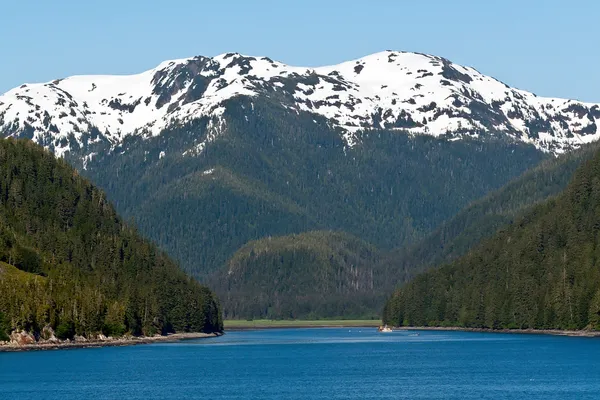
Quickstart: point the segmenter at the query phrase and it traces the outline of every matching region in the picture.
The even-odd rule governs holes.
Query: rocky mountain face
[[[556,153],[599,139],[600,106],[570,100],[540,97],[528,92],[512,88],[471,68],[457,65],[442,57],[413,53],[387,51],[337,65],[317,68],[292,67],[264,57],[249,57],[231,53],[209,58],[201,56],[164,62],[155,68],[137,75],[125,76],[75,76],[40,84],[25,84],[0,96],[0,130],[6,135],[31,138],[60,155],[70,152],[90,158],[95,145],[103,143],[111,150],[131,136],[151,137],[159,135],[168,128],[206,117],[211,124],[211,139],[223,131],[225,109],[233,106],[229,100],[240,96],[267,98],[295,112],[303,111],[325,118],[330,127],[339,128],[348,147],[360,143],[357,131],[375,129],[402,130],[410,133],[452,137],[502,135],[534,145],[538,148]],[[207,145],[206,139],[191,146],[187,155],[197,154]],[[251,114],[252,108],[242,111]]]

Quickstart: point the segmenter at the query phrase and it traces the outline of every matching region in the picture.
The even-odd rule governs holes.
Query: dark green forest
[[[600,151],[578,169],[567,188],[557,196],[538,205],[457,260],[438,269],[419,275],[395,293],[385,306],[384,321],[390,325],[429,326],[447,325],[478,328],[545,329],[600,329],[600,267],[598,263],[600,251]]]
[[[546,160],[513,180],[501,188],[472,203],[443,223],[430,234],[413,244],[395,249],[385,254],[382,259],[383,267],[379,269],[395,284],[405,283],[419,273],[428,269],[453,260],[465,254],[474,246],[483,240],[490,237],[502,227],[512,223],[521,214],[535,205],[564,190],[578,167],[584,162],[592,158],[600,146],[594,143],[557,157]]]
[[[412,245],[390,251],[383,251],[370,245],[369,258],[357,263],[353,261],[341,265],[361,265],[356,269],[371,271],[373,279],[359,290],[350,291],[341,303],[332,282],[322,282],[323,275],[316,272],[329,268],[338,269],[330,256],[337,253],[334,248],[342,248],[344,252],[353,253],[356,249],[365,248],[368,244],[345,240],[326,232],[320,232],[321,240],[314,244],[313,235],[302,234],[285,237],[275,237],[250,243],[240,249],[211,280],[210,285],[220,294],[226,318],[333,318],[341,316],[348,318],[368,318],[381,309],[386,297],[400,284],[407,282],[419,273],[465,254],[481,241],[492,236],[500,228],[513,222],[520,214],[564,189],[578,166],[593,156],[597,150],[597,144],[554,158],[549,159],[518,177],[503,187],[472,203],[425,238]],[[250,257],[248,248],[269,244],[260,256]],[[336,239],[339,245],[325,247],[315,245]],[[301,254],[300,247],[311,254],[312,259]],[[284,284],[279,277],[282,273],[290,280]],[[335,278],[346,279],[352,277],[343,273]],[[323,252],[323,257],[315,257],[318,252]],[[277,277],[273,286],[271,277]],[[333,308],[325,305],[339,304]]]
[[[157,137],[130,139],[112,151],[100,151],[80,171],[105,190],[118,211],[171,256],[178,260],[186,271],[215,287],[220,298],[232,298],[227,285],[218,282],[221,272],[239,250],[252,241],[313,231],[345,232],[373,245],[382,252],[414,243],[425,236],[472,201],[501,186],[548,156],[531,146],[496,137],[451,141],[444,137],[416,136],[397,131],[372,131],[360,133],[360,145],[348,147],[340,131],[329,128],[325,120],[312,114],[291,112],[266,99],[237,98],[229,103],[217,136],[213,136],[217,123],[206,119],[172,127]],[[266,315],[258,295],[249,288],[236,292],[248,318]],[[380,305],[365,312],[369,316],[380,310]],[[320,298],[314,297],[313,308],[318,309]]]
[[[209,141],[199,154],[185,152],[208,139],[207,120],[200,120],[181,126],[175,126],[155,138],[133,139],[111,152],[105,152],[89,161],[82,173],[105,190],[122,215],[133,220],[142,232],[181,262],[183,269],[203,279],[223,266],[234,253],[248,242],[270,236],[280,236],[316,230],[344,231],[383,249],[391,249],[419,240],[472,201],[501,186],[548,156],[531,146],[491,137],[485,141],[466,138],[457,142],[429,136],[411,136],[398,131],[377,131],[361,133],[361,145],[348,148],[342,137],[342,132],[330,129],[325,120],[312,114],[291,112],[266,99],[236,98],[228,105],[220,135]]]
[[[295,235],[266,238],[249,243],[237,251],[211,283],[217,292],[225,294],[221,298],[225,318],[233,319],[246,318],[293,319],[346,318],[378,318],[378,311],[385,300],[385,293],[374,289],[381,286],[380,275],[376,269],[379,264],[379,253],[374,247],[349,234],[327,231],[314,231]]]
[[[45,326],[53,328],[59,338],[71,338],[75,335],[91,337],[99,333],[116,336],[125,334],[148,335],[182,331],[209,332],[222,331],[222,324],[218,302],[211,291],[185,275],[171,259],[149,241],[141,237],[135,229],[121,220],[103,192],[91,184],[66,163],[31,142],[2,139],[0,143],[0,337],[17,328],[40,334]]]

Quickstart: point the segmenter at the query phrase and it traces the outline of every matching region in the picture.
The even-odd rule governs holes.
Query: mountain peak
[[[315,114],[327,118],[332,126],[342,130],[349,146],[358,143],[356,131],[375,129],[402,130],[417,134],[479,137],[499,134],[530,143],[543,150],[558,153],[583,143],[597,140],[600,135],[597,124],[600,114],[600,106],[570,100],[539,97],[529,92],[512,88],[471,68],[455,64],[443,57],[418,53],[387,50],[336,65],[313,68],[289,66],[266,57],[253,57],[230,52],[212,58],[201,56],[165,61],[152,69],[139,74],[118,76],[105,75],[75,76],[44,83],[23,85],[0,96],[0,129],[5,135],[29,137],[60,155],[69,151],[74,144],[81,146],[91,141],[104,140],[116,145],[129,135],[156,136],[170,125],[202,118],[220,119],[230,99],[239,96],[258,96],[277,97],[286,108]]]

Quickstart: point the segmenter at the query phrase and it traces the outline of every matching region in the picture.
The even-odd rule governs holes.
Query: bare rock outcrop
[[[13,331],[10,336],[10,345],[15,346],[24,346],[31,345],[36,343],[35,337],[31,333],[23,331]]]

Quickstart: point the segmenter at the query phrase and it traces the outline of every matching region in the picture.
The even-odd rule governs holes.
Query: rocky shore
[[[0,341],[0,352],[13,351],[47,350],[117,346],[125,346],[163,342],[170,342],[193,339],[213,337],[221,335],[220,333],[178,333],[170,334],[165,336],[159,335],[149,337],[143,336],[124,336],[116,338],[104,336],[100,334],[93,338],[87,338],[80,336],[75,336],[73,339],[61,340],[55,337],[54,333],[47,330],[41,333],[37,338],[31,333],[23,331],[14,331],[10,336],[10,341],[4,342]]]
[[[582,330],[565,330],[543,329],[498,329],[476,328],[450,327],[406,327],[395,327],[391,330],[417,330],[440,331],[460,331],[471,332],[494,333],[530,334],[540,334],[575,337],[600,337],[600,331]]]

